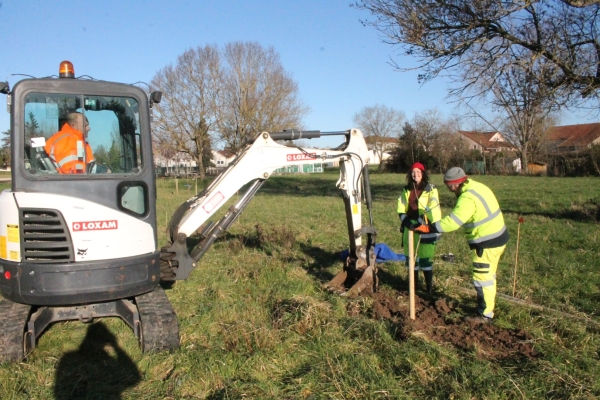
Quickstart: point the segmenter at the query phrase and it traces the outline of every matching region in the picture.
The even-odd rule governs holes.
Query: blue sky
[[[437,108],[445,115],[460,113],[446,98],[446,83],[442,78],[421,86],[417,82],[417,72],[397,72],[388,63],[391,57],[404,66],[414,65],[414,60],[398,56],[398,49],[382,42],[373,28],[363,26],[359,20],[370,17],[366,13],[350,7],[350,0],[173,0],[168,1],[148,0],[59,1],[53,0],[0,0],[0,36],[2,40],[2,58],[0,62],[0,80],[9,82],[11,87],[22,78],[12,74],[24,74],[41,77],[57,74],[59,62],[69,60],[74,63],[76,76],[85,75],[98,79],[129,83],[141,81],[149,82],[157,71],[173,62],[187,49],[208,44],[224,45],[235,41],[255,41],[266,47],[272,46],[280,55],[282,64],[299,85],[300,99],[312,109],[304,118],[306,129],[325,131],[344,130],[353,127],[353,116],[364,107],[381,104],[403,111],[410,120],[416,112]],[[4,99],[0,99],[0,132],[9,129],[9,118]],[[564,114],[562,124],[595,122],[597,118]],[[334,144],[340,140],[322,139],[307,144],[324,145]]]

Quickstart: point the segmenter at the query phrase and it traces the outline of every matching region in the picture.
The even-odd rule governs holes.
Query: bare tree
[[[366,138],[372,138],[370,141],[380,161],[380,169],[382,168],[384,151],[389,148],[388,142],[387,138],[398,137],[402,131],[402,123],[405,118],[405,114],[401,111],[380,104],[369,107],[365,107],[359,112],[354,115],[353,120],[355,125],[364,132]]]
[[[309,110],[298,98],[298,85],[284,69],[280,62],[279,56],[272,47],[265,49],[255,42],[235,42],[227,45],[224,52],[225,72],[223,90],[221,94],[222,106],[219,110],[219,129],[220,137],[226,144],[228,148],[235,152],[244,146],[247,141],[263,130],[278,131],[289,128],[295,128],[302,129],[301,117]]]
[[[218,49],[212,45],[188,50],[178,57],[176,65],[163,68],[153,77],[151,84],[163,92],[163,100],[155,106],[155,126],[154,133],[156,137],[155,143],[160,144],[162,150],[172,148],[177,152],[186,154],[196,161],[201,179],[205,177],[205,167],[202,155],[206,152],[205,145],[210,142],[210,135],[216,132],[218,118],[219,98],[223,80]]]
[[[438,109],[430,109],[415,114],[413,118],[413,126],[420,145],[424,148],[426,152],[431,153],[436,140],[444,133],[444,128],[445,122],[443,116]]]
[[[353,6],[371,13],[376,18],[363,22],[376,28],[384,37],[385,42],[402,47],[406,55],[416,56],[420,64],[416,68],[424,71],[418,77],[423,83],[443,74],[449,76],[454,82],[449,94],[462,98],[489,93],[490,85],[477,85],[482,76],[498,76],[513,65],[515,60],[536,65],[532,72],[542,72],[531,76],[541,85],[546,86],[554,102],[560,106],[580,106],[588,101],[595,104],[600,103],[600,33],[598,27],[599,2],[590,0],[518,0],[509,2],[494,0],[359,0]]]
[[[168,136],[164,135],[158,135],[154,134],[152,138],[152,143],[153,153],[156,158],[157,155],[161,159],[166,162],[165,167],[169,167],[168,160],[172,160],[176,157],[178,153],[173,143]]]
[[[455,117],[446,117],[437,109],[429,109],[414,115],[412,125],[414,129],[414,134],[420,147],[424,149],[428,158],[433,159],[434,163],[439,167],[439,172],[443,172],[449,168],[451,163],[456,162],[465,153],[465,147],[463,142],[457,135],[459,128],[459,120]],[[433,164],[428,167],[432,168]]]
[[[435,109],[416,115],[412,124],[406,121],[403,126],[398,145],[393,151],[391,160],[387,163],[386,168],[391,171],[404,172],[416,161],[423,163],[428,168],[435,171],[436,167],[442,173],[454,165],[462,165],[467,151],[465,142],[458,136],[459,122],[455,116],[445,118]]]
[[[222,53],[216,46],[206,46],[188,50],[178,57],[176,64],[165,67],[153,77],[151,84],[163,92],[163,100],[155,106],[154,143],[156,149],[169,155],[173,150],[187,155],[197,162],[201,178],[205,177],[205,168],[209,159],[211,142],[216,139],[224,142],[226,147],[235,152],[257,133],[264,130],[275,131],[290,128],[302,129],[301,118],[309,109],[298,100],[298,87],[281,65],[278,56],[272,48],[264,49],[256,43],[235,42],[227,45]]]
[[[532,156],[539,153],[547,129],[556,122],[555,109],[551,94],[548,93],[548,87],[540,83],[531,69],[525,69],[521,66],[513,64],[510,68],[505,69],[502,74],[495,78],[491,86],[493,96],[490,101],[494,108],[504,116],[499,127],[504,133],[505,137],[516,149],[524,171],[528,172],[528,164]]]
[[[436,129],[437,133],[434,138],[430,147],[431,153],[437,162],[440,173],[443,173],[451,167],[456,165],[460,161],[464,161],[464,155],[467,151],[465,141],[460,138],[458,134],[460,127],[458,119],[452,116],[447,118],[442,118],[438,120]]]

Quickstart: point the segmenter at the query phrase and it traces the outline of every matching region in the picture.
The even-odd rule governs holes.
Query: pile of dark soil
[[[415,320],[410,319],[408,292],[394,291],[379,292],[373,293],[364,291],[361,296],[370,297],[373,301],[370,313],[372,318],[388,320],[397,330],[397,340],[405,340],[412,335],[417,334],[444,345],[450,345],[464,351],[475,351],[480,357],[497,359],[516,358],[536,358],[540,356],[531,344],[532,338],[524,331],[520,329],[508,329],[500,327],[493,323],[483,323],[470,322],[463,320],[465,310],[460,308],[457,302],[451,301],[441,298],[425,299],[419,296],[415,296]],[[357,312],[355,308],[349,309],[349,315]]]

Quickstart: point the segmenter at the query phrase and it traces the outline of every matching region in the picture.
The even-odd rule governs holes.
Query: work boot
[[[433,294],[433,285],[432,287],[433,271],[431,270],[427,271],[423,271],[424,277],[425,277],[426,287],[427,293],[431,295]]]
[[[493,323],[493,318],[486,317],[482,315],[479,315],[475,316],[469,316],[463,317],[463,321],[472,324],[470,325],[487,324]]]

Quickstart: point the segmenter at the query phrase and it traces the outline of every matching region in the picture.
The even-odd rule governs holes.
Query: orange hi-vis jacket
[[[94,160],[92,150],[88,143],[84,141],[83,133],[76,129],[72,128],[69,124],[65,123],[60,131],[55,134],[46,141],[45,150],[48,155],[57,165],[60,173],[69,174],[77,173],[81,174],[86,172],[86,165]],[[85,144],[85,154],[84,151],[84,142]]]

